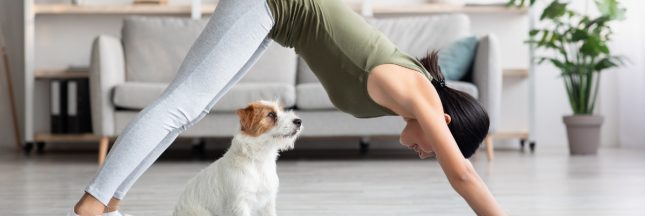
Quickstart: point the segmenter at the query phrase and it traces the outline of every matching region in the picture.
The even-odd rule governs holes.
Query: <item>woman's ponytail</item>
[[[433,52],[426,54],[428,55],[424,58],[419,60],[421,63],[428,71],[433,78],[432,83],[437,89],[446,87],[445,80],[445,78],[442,72],[438,63],[439,56],[438,55],[438,51],[436,50],[431,51]]]
[[[473,96],[458,90],[446,86],[445,78],[438,63],[439,58],[437,50],[427,53],[427,56],[419,60],[433,78],[431,82],[435,88],[440,98],[443,110],[447,114],[451,116],[451,121],[448,126],[461,152],[465,158],[469,158],[477,149],[483,140],[487,136],[489,129],[489,118],[487,112]]]

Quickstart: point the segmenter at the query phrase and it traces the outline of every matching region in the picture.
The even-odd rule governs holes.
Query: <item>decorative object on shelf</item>
[[[146,4],[161,5],[165,5],[169,2],[166,0],[133,0],[133,4]]]
[[[134,0],[71,0],[72,5],[78,6],[87,5],[121,5],[132,4]]]
[[[620,6],[617,0],[594,0],[600,15],[596,18],[568,9],[568,3],[554,0],[545,7],[540,17],[540,21],[546,21],[545,27],[530,30],[529,34],[531,38],[528,42],[539,49],[554,51],[554,56],[548,57],[537,57],[538,64],[548,61],[560,70],[566,89],[569,101],[574,114],[569,116],[564,116],[563,120],[567,128],[570,154],[574,155],[581,154],[596,154],[600,143],[600,131],[604,116],[594,115],[593,113],[597,97],[601,71],[618,66],[623,63],[622,58],[612,55],[608,46],[613,31],[609,25],[612,21],[624,20],[625,9]],[[524,6],[526,0],[509,0],[508,6]],[[529,5],[533,6],[536,0],[530,0]]]
[[[12,114],[12,122],[14,130],[15,140],[17,149],[22,149],[21,141],[20,136],[20,130],[18,122],[18,118],[17,114],[15,98],[13,88],[10,68],[10,64],[7,52],[5,45],[4,35],[2,30],[3,26],[0,23],[0,51],[2,54],[2,58],[4,67],[5,77],[7,81],[7,86],[10,102],[10,106]]]
[[[373,1],[371,0],[363,0],[361,6],[361,11],[360,11],[362,16],[367,17],[371,17],[374,15],[373,8]]]
[[[195,20],[198,20],[202,18],[202,1],[200,0],[192,0],[191,7],[191,18]]]
[[[462,1],[465,5],[472,6],[503,6],[507,4],[508,0],[462,0]]]
[[[442,4],[454,6],[464,6],[465,4],[466,3],[462,0],[430,0],[427,2],[434,4]]]

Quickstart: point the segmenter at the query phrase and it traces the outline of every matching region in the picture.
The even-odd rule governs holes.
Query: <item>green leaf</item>
[[[515,6],[515,4],[516,0],[509,0],[506,5],[508,7]]]
[[[567,4],[565,3],[561,3],[557,0],[555,0],[545,8],[540,18],[540,20],[542,20],[546,18],[554,20],[562,16],[567,12],[566,8]]]
[[[550,32],[545,30],[545,31],[542,32],[542,36],[539,40],[537,44],[538,48],[539,47],[545,46],[547,42],[547,38],[548,38]]]
[[[617,0],[596,0],[595,2],[598,9],[600,13],[604,16],[608,16],[610,19],[615,20],[624,20],[626,11],[626,9],[622,8],[620,8],[618,3]]]
[[[530,30],[529,34],[530,36],[534,36],[538,34],[538,33],[541,31],[537,29],[533,29],[531,30]]]
[[[575,41],[587,40],[585,39],[589,38],[589,34],[586,31],[579,29],[575,29],[572,34],[572,41],[577,42]]]
[[[595,35],[591,35],[588,39],[584,41],[583,45],[579,48],[580,53],[586,56],[590,56],[592,57],[596,56],[600,54],[602,48],[601,47],[602,45],[600,39]]]
[[[600,52],[607,54],[609,54],[609,49],[607,45],[603,42],[602,41],[599,45],[599,47],[598,47]]]
[[[517,7],[521,7],[525,6],[526,0],[520,0],[520,2],[517,2],[517,0],[508,0],[508,2],[506,4],[507,7],[515,6]],[[533,6],[536,1],[537,0],[530,0],[529,2],[529,6]]]
[[[602,59],[595,64],[594,69],[596,71],[601,71],[610,68],[619,66],[609,57]]]
[[[557,67],[564,71],[568,68],[567,65],[559,60],[555,59],[551,58],[553,59],[549,59],[552,64]]]
[[[601,28],[605,26],[607,22],[611,20],[612,19],[608,16],[601,16],[599,17],[589,21],[588,19],[586,23],[585,21],[585,28],[589,28],[593,25],[595,25],[599,27],[597,28]]]

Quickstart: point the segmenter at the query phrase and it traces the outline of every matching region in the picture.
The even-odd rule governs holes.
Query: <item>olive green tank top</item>
[[[273,40],[286,47],[293,47],[298,55],[302,57],[312,70],[328,94],[334,106],[340,110],[359,118],[365,118],[389,115],[396,115],[393,111],[381,106],[371,99],[367,92],[367,77],[370,71],[375,67],[382,64],[394,64],[420,72],[430,80],[433,79],[418,60],[402,52],[388,39],[380,32],[372,27],[360,16],[340,0],[267,0],[276,23],[269,34]]]

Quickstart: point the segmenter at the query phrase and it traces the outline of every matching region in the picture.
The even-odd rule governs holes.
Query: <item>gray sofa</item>
[[[104,137],[117,137],[138,111],[158,97],[174,76],[183,58],[207,21],[172,17],[134,17],[125,18],[121,38],[104,35],[98,36],[93,42],[90,74],[91,90],[91,106],[94,134]],[[321,85],[305,63],[293,51],[273,43],[264,55],[244,79],[222,98],[204,119],[186,130],[180,137],[231,137],[238,127],[238,118],[233,111],[252,101],[263,99],[278,99],[287,107],[293,107],[302,118],[305,125],[302,137],[386,137],[397,138],[404,125],[401,118],[392,116],[367,119],[357,119],[334,108]],[[402,50],[416,57],[422,56],[430,49],[438,49],[461,37],[471,34],[468,17],[461,14],[389,18],[369,18],[368,22],[383,32]],[[496,131],[499,120],[502,72],[500,67],[498,46],[494,35],[483,35],[480,41],[475,59],[471,82],[449,81],[448,85],[466,92],[478,98],[487,109],[491,118],[491,132]]]

